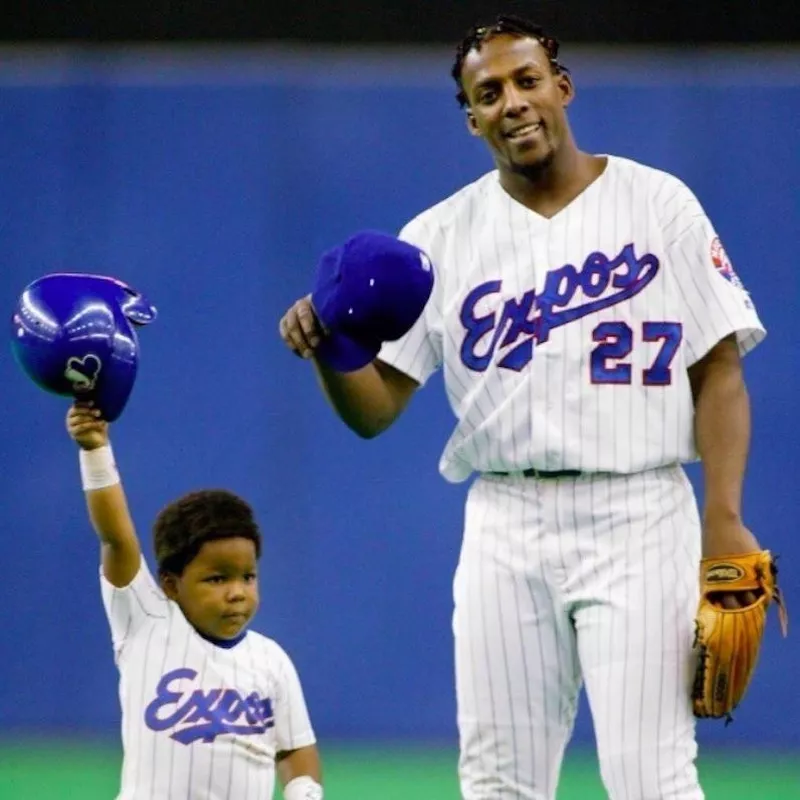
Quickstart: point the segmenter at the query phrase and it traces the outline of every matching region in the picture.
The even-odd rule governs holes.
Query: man
[[[293,305],[280,322],[281,336],[293,352],[312,360],[325,394],[343,421],[362,437],[374,437],[390,426],[434,370],[443,365],[447,394],[458,421],[440,462],[441,474],[454,483],[478,474],[468,494],[463,545],[455,578],[454,626],[462,795],[468,800],[555,797],[562,756],[572,728],[580,684],[585,683],[594,722],[603,782],[612,798],[703,798],[694,763],[696,752],[691,693],[699,557],[751,553],[761,548],[741,519],[741,495],[751,421],[739,357],[764,338],[765,331],[708,218],[690,189],[672,175],[621,158],[583,153],[575,143],[565,112],[576,93],[568,70],[558,61],[558,43],[530,22],[501,16],[492,26],[472,29],[458,49],[453,74],[469,132],[485,140],[497,169],[412,220],[399,236],[428,253],[437,273],[433,293],[420,318],[401,340],[384,344],[375,361],[356,371],[338,372],[315,353],[326,335],[308,296]],[[705,500],[701,516],[681,464],[699,457],[704,464]],[[722,602],[732,608],[754,601],[753,594],[727,593]]]

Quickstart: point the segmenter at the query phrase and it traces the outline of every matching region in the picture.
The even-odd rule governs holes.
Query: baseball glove
[[[698,652],[698,664],[692,693],[693,709],[696,717],[726,718],[726,724],[732,720],[731,713],[739,704],[747,688],[755,668],[761,645],[769,606],[774,600],[778,606],[781,627],[784,637],[788,629],[788,618],[781,594],[776,582],[777,570],[770,552],[766,550],[735,556],[703,559],[701,563],[701,595],[696,623],[695,648]],[[723,594],[749,592],[757,596],[755,602],[742,608],[728,610],[722,607],[720,599]]]

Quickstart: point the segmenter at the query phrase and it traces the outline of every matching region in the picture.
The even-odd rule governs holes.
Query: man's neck
[[[601,175],[605,168],[606,160],[581,151],[576,148],[568,148],[541,169],[525,173],[506,170],[500,170],[500,184],[507,193],[518,202],[544,217],[552,217],[563,209]]]

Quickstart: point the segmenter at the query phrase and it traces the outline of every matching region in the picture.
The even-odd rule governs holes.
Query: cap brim
[[[339,372],[351,372],[365,367],[375,359],[380,350],[380,343],[371,345],[359,342],[340,333],[332,333],[325,336],[315,350],[316,356],[326,365]]]

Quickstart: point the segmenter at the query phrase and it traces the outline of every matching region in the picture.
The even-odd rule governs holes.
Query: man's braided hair
[[[498,35],[505,34],[536,39],[547,52],[552,69],[557,74],[570,72],[558,59],[559,43],[557,39],[547,34],[542,27],[524,18],[512,15],[499,15],[491,25],[477,25],[472,27],[457,47],[451,74],[458,88],[456,99],[462,108],[469,103],[461,81],[464,61],[468,54],[473,50],[479,51],[486,41]]]

